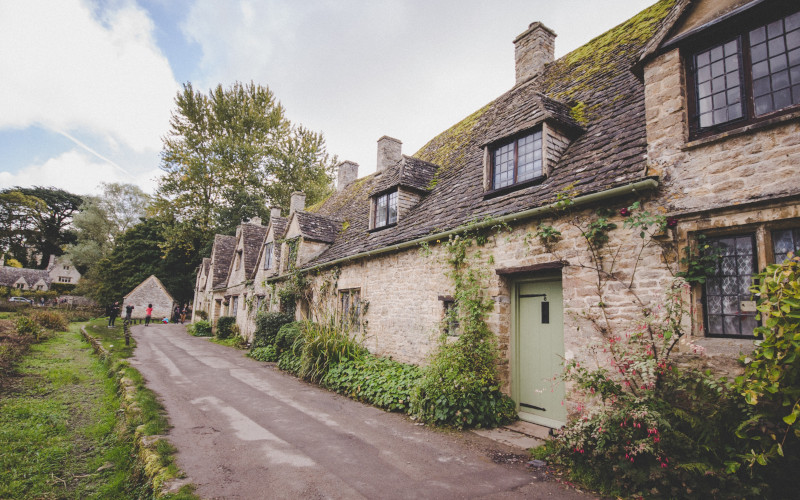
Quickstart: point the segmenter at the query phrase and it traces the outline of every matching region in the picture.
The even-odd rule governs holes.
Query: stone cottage
[[[692,306],[691,341],[703,347],[712,363],[722,370],[733,370],[732,358],[752,347],[755,322],[748,286],[753,273],[800,247],[800,6],[793,0],[663,0],[562,58],[554,60],[555,32],[536,22],[515,39],[516,82],[510,90],[433,139],[412,156],[404,155],[401,141],[384,135],[378,142],[376,173],[360,178],[354,162],[341,163],[336,194],[309,210],[298,193],[285,220],[276,211],[266,227],[258,258],[248,279],[230,278],[236,258],[248,258],[237,237],[217,237],[210,262],[199,269],[195,302],[215,317],[237,297],[234,313],[243,333],[250,335],[255,310],[281,308],[278,292],[302,273],[309,283],[299,301],[298,317],[313,317],[320,304],[358,315],[369,324],[362,341],[373,353],[409,363],[424,363],[442,331],[457,336],[459,326],[442,320],[455,303],[444,244],[467,226],[489,232],[481,253],[489,274],[485,287],[495,304],[487,322],[499,341],[504,389],[515,399],[521,419],[556,428],[565,422],[570,403],[564,386],[554,381],[565,358],[596,362],[588,347],[612,330],[622,333],[640,320],[643,307],[657,308],[680,265],[682,251],[702,237],[721,254],[714,274],[683,293]],[[636,210],[669,217],[669,224],[642,240],[628,217]],[[323,289],[336,296],[322,300]]]
[[[73,264],[69,258],[65,256],[57,257],[51,254],[47,270],[52,283],[75,284],[80,280],[81,274]]]
[[[152,320],[156,322],[165,317],[171,318],[173,309],[176,304],[173,298],[159,279],[155,276],[151,275],[125,296],[121,308],[121,313],[124,318],[126,306],[130,305],[135,306],[132,314],[132,318],[137,319],[143,319],[146,315],[146,309],[149,303],[153,305]]]

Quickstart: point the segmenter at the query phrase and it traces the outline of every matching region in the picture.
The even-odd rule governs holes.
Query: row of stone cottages
[[[369,308],[356,311],[368,324],[363,341],[371,352],[405,362],[424,363],[443,327],[458,335],[457,325],[441,326],[454,294],[442,243],[467,223],[488,218],[509,225],[506,233],[490,240],[482,250],[491,269],[487,292],[495,302],[488,323],[500,342],[504,388],[517,403],[521,419],[556,427],[566,420],[565,388],[552,382],[564,358],[592,359],[587,347],[599,340],[598,319],[607,316],[611,331],[622,332],[641,314],[634,295],[644,303],[659,304],[679,265],[681,249],[701,235],[723,253],[713,277],[683,293],[692,306],[691,342],[704,348],[708,362],[722,370],[735,370],[735,356],[753,347],[754,312],[748,289],[751,275],[800,246],[800,11],[797,2],[772,0],[663,0],[562,58],[554,60],[554,32],[537,22],[515,39],[516,83],[509,91],[439,135],[411,157],[401,154],[401,142],[388,136],[378,140],[377,173],[358,178],[358,165],[346,161],[339,166],[337,192],[319,206],[305,209],[303,194],[296,193],[286,214],[275,208],[266,226],[256,219],[239,226],[235,236],[217,236],[211,254],[198,270],[194,311],[206,311],[212,320],[221,315],[234,315],[244,337],[253,335],[255,311],[281,308],[276,295],[294,269],[308,271],[309,286],[296,315],[303,317],[318,304],[323,284],[335,281],[335,305],[341,310],[369,303]],[[600,251],[605,269],[615,271],[599,298],[597,265],[581,232],[572,222],[600,210],[607,209],[617,227]],[[625,208],[637,200],[650,212],[671,216],[671,226],[638,254],[638,231],[623,230]],[[555,211],[558,195],[568,189],[575,196],[569,213]],[[540,224],[562,234],[546,244],[536,236]]]

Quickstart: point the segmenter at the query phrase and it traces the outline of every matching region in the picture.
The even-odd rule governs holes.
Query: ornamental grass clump
[[[356,338],[357,334],[350,332],[350,324],[333,316],[323,323],[308,321],[303,322],[302,330],[303,336],[302,346],[299,350],[300,364],[299,374],[302,378],[315,382],[319,382],[327,372],[329,368],[341,362],[356,359],[365,355],[367,351]],[[295,342],[295,352],[297,352],[297,343]]]

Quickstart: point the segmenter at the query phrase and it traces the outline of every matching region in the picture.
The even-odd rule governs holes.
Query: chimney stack
[[[337,190],[340,191],[349,184],[357,179],[359,166],[357,163],[350,161],[344,161],[338,165],[338,173]]]
[[[305,201],[306,195],[302,192],[296,191],[291,194],[290,203],[290,215],[297,211],[301,211],[305,209]]]
[[[556,33],[539,22],[535,22],[530,24],[528,29],[517,37],[514,41],[515,49],[515,58],[516,80],[517,85],[542,74],[546,64],[553,62]]]
[[[376,171],[381,172],[389,168],[398,164],[402,159],[402,142],[397,139],[386,136],[382,136],[378,141],[377,156],[377,166]]]
[[[249,224],[256,225],[261,225],[261,218],[256,216],[254,216],[249,220]]]
[[[270,210],[270,221],[275,220],[273,219],[277,218],[281,217],[281,208],[276,206],[272,206]]]

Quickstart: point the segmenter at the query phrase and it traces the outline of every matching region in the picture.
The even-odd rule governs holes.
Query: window
[[[700,135],[722,131],[756,121],[769,114],[800,104],[800,11],[787,16],[765,23],[763,17],[753,16],[758,22],[745,21],[736,28],[737,33],[723,42],[694,51],[689,59],[692,96],[689,100],[692,108],[692,130],[694,134]]]
[[[264,269],[267,270],[272,268],[273,260],[273,256],[274,242],[269,242],[265,244],[264,257]]]
[[[360,289],[356,288],[354,289],[340,290],[339,292],[342,318],[343,322],[348,323],[353,326],[357,326],[359,322],[361,312]]]
[[[231,300],[231,315],[235,316],[238,312],[238,296],[233,296]]]
[[[793,229],[789,229],[773,231],[772,236],[774,263],[781,264],[787,257],[789,252],[793,252],[796,256],[800,250],[800,228]]]
[[[70,266],[68,265],[64,265],[63,268],[65,270],[69,270],[70,268]]]
[[[538,130],[534,132],[515,139],[492,150],[491,158],[492,164],[492,189],[498,189],[538,178],[543,176],[542,141],[542,131]]]
[[[707,279],[704,288],[704,298],[706,317],[706,331],[709,336],[742,337],[752,337],[754,329],[757,325],[754,312],[742,311],[742,301],[752,301],[750,287],[752,283],[752,277],[756,270],[755,236],[750,234],[707,239],[709,245],[718,252],[720,256],[715,274]]]
[[[17,289],[24,289],[24,283],[17,283],[16,286]]]
[[[397,223],[397,190],[377,196],[375,199],[375,211],[373,227],[378,228]]]
[[[443,307],[443,316],[445,332],[449,336],[457,336],[460,324],[457,318],[455,300],[451,297],[440,297]]]
[[[71,281],[71,277],[69,277],[59,276],[58,281],[61,283],[70,283]]]

